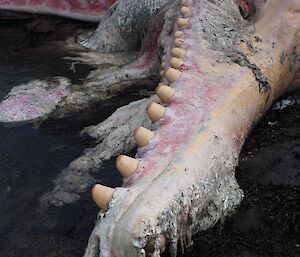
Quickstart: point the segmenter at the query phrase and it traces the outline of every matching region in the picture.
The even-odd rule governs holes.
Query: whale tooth
[[[179,20],[178,18],[176,22],[179,27],[183,27],[187,25],[188,24],[187,20],[183,18],[179,18]]]
[[[108,187],[98,184],[96,184],[92,189],[92,197],[95,202],[99,208],[100,208],[103,210],[107,210],[108,208],[108,204],[112,197],[114,190],[113,188]]]
[[[159,84],[159,85],[156,90],[156,93],[159,98],[164,102],[168,102],[173,96],[175,92],[175,89],[166,85],[162,84]]]
[[[180,9],[180,13],[184,16],[188,14],[189,12],[190,14],[190,8],[185,6],[184,6]]]
[[[176,68],[174,69],[179,69],[184,62],[182,62],[184,61],[178,58],[174,57],[172,59],[171,57],[170,63],[171,67]]]
[[[155,103],[153,102],[148,105],[147,111],[149,116],[152,121],[152,122],[156,122],[162,118],[164,116],[166,109],[165,107],[157,103]]]
[[[160,76],[163,77],[165,76],[165,70],[164,69],[160,71]]]
[[[126,178],[132,175],[138,167],[139,163],[140,162],[136,159],[129,157],[125,155],[121,155],[117,157],[116,162],[116,166],[121,175]]]
[[[172,48],[171,53],[173,57],[181,58],[185,56],[186,52],[185,50],[181,48],[175,47],[176,48]]]
[[[162,63],[163,62],[166,61],[166,55],[163,55],[161,58]]]
[[[165,76],[167,80],[171,83],[175,82],[181,75],[181,71],[178,70],[170,67],[170,68],[167,69],[165,73]]]
[[[182,36],[183,35],[183,31],[176,31],[174,34],[174,38],[177,38]]]
[[[175,38],[174,43],[175,46],[178,47],[179,47],[183,44],[184,40],[180,38]]]
[[[155,136],[155,134],[154,132],[147,129],[143,127],[138,127],[134,132],[134,136],[136,143],[139,147],[143,147],[147,145],[151,139]]]

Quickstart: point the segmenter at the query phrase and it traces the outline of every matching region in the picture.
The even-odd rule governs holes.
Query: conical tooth
[[[178,70],[173,68],[168,68],[166,72],[165,71],[165,76],[167,80],[171,83],[175,82],[181,75],[181,71]]]
[[[149,116],[152,121],[153,122],[157,122],[159,120],[164,116],[166,109],[165,107],[157,103],[152,103],[148,105],[147,111]]]
[[[183,31],[176,31],[174,34],[174,38],[177,38],[182,36],[183,35]]]
[[[184,40],[180,38],[175,38],[174,43],[175,46],[178,47],[179,47],[183,44]]]
[[[162,62],[166,61],[166,55],[163,55],[161,59]]]
[[[160,76],[163,77],[165,76],[165,70],[161,70],[160,72]]]
[[[95,202],[99,208],[100,208],[103,210],[107,210],[108,208],[108,204],[112,197],[114,190],[113,188],[108,187],[98,184],[96,184],[92,189],[92,197]]]
[[[188,14],[189,12],[190,14],[190,8],[185,6],[184,6],[180,9],[180,13],[184,16]]]
[[[172,48],[171,53],[173,57],[181,58],[185,56],[186,52],[185,50],[181,48],[175,47],[176,48]]]
[[[167,102],[172,98],[175,92],[175,89],[166,85],[162,84],[159,84],[159,85],[156,90],[156,93],[157,95],[162,101]]]
[[[117,157],[116,162],[116,166],[121,175],[126,178],[130,176],[135,172],[138,167],[139,161],[133,158],[129,157],[125,155],[121,155]]]
[[[140,127],[134,131],[134,137],[138,146],[142,147],[146,146],[149,142],[155,135],[155,133],[143,127]]]
[[[188,24],[187,20],[183,18],[179,18],[176,22],[179,27],[183,27],[187,25]]]
[[[179,59],[180,58],[173,57],[170,61],[171,68],[172,67],[176,69],[180,68],[183,63],[184,63],[183,60]]]

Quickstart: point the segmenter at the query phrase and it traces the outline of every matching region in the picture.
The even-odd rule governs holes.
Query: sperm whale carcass
[[[180,0],[177,18],[172,31],[165,40],[165,46],[161,59],[161,81],[156,90],[157,100],[149,105],[147,111],[154,125],[149,129],[141,127],[135,130],[134,135],[138,148],[135,158],[124,155],[119,156],[116,161],[116,166],[125,179],[122,187],[113,189],[99,184],[93,187],[92,194],[95,201],[102,210],[99,214],[98,220],[87,247],[85,257],[99,256],[104,257],[123,257],[148,256],[157,257],[168,247],[171,256],[176,256],[179,241],[183,249],[191,245],[193,234],[207,229],[234,211],[242,200],[243,194],[236,181],[234,172],[243,143],[254,125],[280,95],[299,86],[300,50],[300,2],[296,0],[287,1],[273,0],[266,1],[198,0]]]
[[[114,0],[56,0],[0,0],[0,9],[15,11],[19,11],[23,12],[34,13],[57,15],[80,20],[96,22],[100,20],[107,11],[110,6],[116,1]]]
[[[164,5],[175,7],[175,20],[172,15],[165,18],[165,23],[172,23],[172,31],[161,34],[163,46],[160,68],[161,81],[156,90],[156,101],[148,105],[147,111],[153,123],[150,128],[139,127],[133,132],[138,148],[135,158],[124,155],[117,157],[116,166],[124,178],[124,186],[114,189],[101,185],[95,185],[92,191],[93,198],[101,209],[97,222],[88,242],[85,257],[113,257],[158,256],[167,248],[171,255],[176,256],[179,241],[182,249],[192,244],[192,235],[200,231],[206,230],[235,211],[243,197],[234,173],[240,151],[247,135],[277,97],[300,86],[300,67],[300,0],[281,1],[277,0],[184,0],[178,1],[156,0],[120,0],[112,16],[107,16],[92,35],[79,42],[90,51],[127,51],[136,49],[141,35],[154,18],[154,24],[159,9]],[[2,122],[33,120],[47,108],[33,108],[38,95],[42,104],[49,106],[52,102],[51,113],[62,99],[67,106],[74,97],[68,97],[68,80],[51,80],[53,84],[32,82],[21,86],[6,97],[0,107],[0,117]],[[13,10],[34,11],[34,5],[47,7],[45,12],[87,20],[90,14],[97,20],[113,1],[57,1],[55,5],[49,4],[56,1],[0,1],[0,8]],[[148,59],[131,66],[131,73],[123,66],[126,72],[118,70],[106,77],[118,78],[118,72],[124,80],[133,75],[140,75],[148,69],[155,67],[157,49],[150,51],[148,45],[157,48],[156,39],[148,35],[148,41],[143,46],[143,50]],[[97,13],[84,4],[101,6]],[[93,89],[101,84],[96,75],[93,82]],[[158,35],[160,26],[152,28]],[[84,12],[76,10],[77,3]],[[35,10],[43,14],[44,8]],[[12,7],[17,4],[23,8]],[[33,83],[36,91],[31,90]],[[85,167],[90,168],[85,160]],[[82,91],[89,87],[84,85]]]

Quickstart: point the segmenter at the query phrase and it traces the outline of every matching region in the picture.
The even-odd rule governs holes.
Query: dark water
[[[74,204],[70,204],[60,208],[51,207],[44,209],[39,202],[40,197],[53,187],[52,181],[62,169],[66,167],[72,160],[81,155],[83,151],[88,145],[79,137],[80,125],[72,130],[69,126],[57,128],[49,126],[43,126],[37,129],[30,125],[23,125],[16,127],[0,127],[0,257],[7,257],[12,256],[16,257],[27,256],[35,257],[48,256],[66,257],[82,256],[90,233],[94,225],[95,218],[98,211],[91,199],[90,192],[83,194],[81,200]],[[68,23],[60,24],[60,31],[54,31],[56,22],[51,19],[45,18],[46,20],[38,20],[39,32],[31,31],[27,28],[33,26],[31,20],[23,20],[18,22],[0,23],[0,98],[4,97],[12,87],[21,83],[25,83],[33,79],[42,79],[53,76],[64,76],[72,79],[73,83],[79,83],[88,74],[90,67],[78,65],[76,75],[69,68],[71,64],[61,58],[67,54],[47,44],[53,40],[62,39],[74,29],[87,26],[79,23]],[[104,173],[99,176],[99,180],[111,185],[115,184],[116,178],[110,171],[114,169],[111,162],[107,162],[103,167]],[[103,120],[107,113],[101,116]]]
[[[69,126],[55,127],[49,124],[36,129],[29,125],[8,128],[0,126],[0,257],[78,257],[83,255],[88,237],[93,227],[97,209],[91,200],[89,192],[83,194],[78,202],[59,208],[52,207],[44,209],[39,202],[40,197],[53,187],[52,181],[60,171],[83,152],[89,145],[78,136],[80,125],[74,129]],[[194,247],[182,256],[194,256],[211,257],[226,256],[231,257],[300,256],[300,212],[299,208],[300,198],[299,180],[300,174],[300,93],[291,94],[296,103],[282,110],[272,110],[259,124],[250,136],[245,145],[238,170],[238,180],[245,193],[245,198],[238,212],[224,224],[195,237]],[[89,67],[79,66],[75,75],[70,69],[69,63],[60,59],[65,53],[46,45],[47,41],[62,38],[75,28],[85,25],[63,21],[57,30],[54,23],[40,22],[38,26],[38,33],[31,31],[33,26],[30,20],[0,24],[0,98],[4,97],[13,86],[33,79],[61,75],[68,77],[77,83],[88,74]],[[99,174],[99,179],[108,185],[114,185],[120,182],[116,178],[113,162],[106,162]],[[111,111],[100,113],[98,121],[105,118],[116,106],[116,102],[112,102],[110,107]]]

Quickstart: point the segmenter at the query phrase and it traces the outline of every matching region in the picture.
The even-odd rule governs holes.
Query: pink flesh
[[[155,131],[156,135],[147,146],[138,150],[137,157],[142,157],[138,169],[130,178],[125,181],[125,185],[140,184],[143,177],[154,177],[161,173],[169,163],[172,158],[188,145],[201,128],[201,124],[204,124],[208,120],[210,112],[220,103],[233,84],[232,82],[240,80],[244,74],[239,73],[227,74],[226,78],[208,74],[202,67],[213,65],[215,59],[213,51],[201,47],[195,36],[196,31],[192,27],[184,29],[184,44],[181,48],[188,49],[188,55],[183,58],[185,64],[181,67],[182,75],[172,86],[176,88],[175,94],[168,106],[167,111],[164,116],[158,123],[153,126],[153,131]],[[170,50],[174,47],[173,42],[173,35],[171,35],[167,49],[167,58],[166,63],[170,62]],[[191,9],[201,14],[201,10],[196,10],[198,7],[191,3],[189,6],[194,5]],[[192,13],[188,24],[195,24]],[[173,31],[177,31],[178,27],[175,25]],[[154,130],[158,124],[158,131]],[[164,84],[169,84],[165,79]],[[209,65],[208,60],[212,60]],[[156,163],[154,160],[160,160]]]
[[[51,14],[68,17],[76,19],[91,21],[99,21],[103,15],[116,0],[0,0],[0,9],[5,9],[10,10],[27,12],[34,13]]]
[[[47,90],[39,85],[36,86],[33,86],[24,90],[22,86],[16,88],[9,94],[7,98],[0,103],[0,119],[3,121],[8,123],[13,122],[21,122],[27,120],[35,120],[49,113],[54,110],[59,102],[70,93],[68,89],[63,84],[55,88]]]

